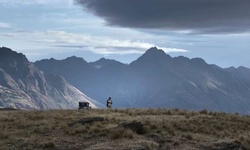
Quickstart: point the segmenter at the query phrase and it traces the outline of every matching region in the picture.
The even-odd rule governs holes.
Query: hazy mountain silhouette
[[[64,71],[58,72],[55,68],[59,66],[64,66],[63,63],[68,59],[62,60],[42,60],[35,63],[38,67],[47,72],[63,76],[72,84],[91,97],[103,103],[107,97],[111,96],[114,101],[114,105],[118,107],[157,107],[180,108],[197,110],[204,109],[219,111],[231,112],[250,113],[250,82],[244,77],[238,75],[215,65],[210,65],[200,58],[195,58],[191,59],[181,56],[172,58],[163,51],[153,47],[146,51],[141,57],[129,64],[123,64],[114,60],[109,60],[103,58],[95,62],[89,63],[82,60],[83,64],[73,65],[71,67],[73,71],[69,72],[66,67]]]
[[[63,77],[56,75],[50,75],[45,74],[40,70],[33,64],[29,62],[23,54],[15,52],[8,48],[2,47],[0,50],[0,107],[8,107],[20,109],[50,109],[73,108],[78,108],[78,101],[88,101],[91,103],[92,107],[96,107],[95,102],[77,89],[68,83]]]
[[[237,68],[233,67],[226,68],[226,70],[230,72],[235,76],[238,78],[240,78],[246,81],[250,82],[250,69],[242,66],[241,66]]]
[[[117,85],[122,85],[124,81],[124,77],[127,69],[127,65],[126,65],[114,60],[105,59],[103,58],[95,62],[88,63],[82,59],[77,63],[79,64],[67,65],[71,63],[67,61],[70,59],[68,58],[62,60],[46,59],[39,61],[35,62],[36,67],[37,66],[42,70],[48,73],[59,75],[61,75],[68,81],[79,89],[85,93],[92,95],[97,99],[103,103],[105,103],[107,98],[112,95],[115,100],[118,96],[113,92],[117,90]],[[73,58],[80,60],[80,58]],[[69,69],[71,71],[65,71]],[[59,69],[56,68],[63,68]]]

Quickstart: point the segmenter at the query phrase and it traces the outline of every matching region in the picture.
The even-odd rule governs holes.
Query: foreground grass
[[[94,109],[92,110],[61,110],[39,111],[0,111],[0,149],[57,149],[59,150],[66,149],[134,149],[132,150],[155,149],[227,149],[239,146],[243,148],[250,149],[250,116],[241,116],[237,114],[214,113],[205,111],[196,112],[190,111],[184,111],[176,109],[171,110],[163,109],[113,109],[109,110],[105,109]],[[134,121],[144,123],[143,132],[137,133],[129,129],[118,126],[123,123],[128,123]],[[68,125],[87,117],[103,117],[104,121],[99,121],[83,124],[77,123]]]

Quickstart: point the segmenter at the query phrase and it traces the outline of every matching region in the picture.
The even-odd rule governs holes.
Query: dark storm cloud
[[[75,0],[77,5],[78,4],[82,6],[93,14],[102,18],[107,22],[107,25],[134,28],[159,29],[180,31],[181,30],[192,30],[192,33],[212,33],[210,34],[219,33],[242,33],[250,31],[250,0]]]

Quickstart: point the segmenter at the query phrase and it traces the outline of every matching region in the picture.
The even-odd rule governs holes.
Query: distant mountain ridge
[[[246,114],[250,114],[250,75],[248,67],[242,72],[242,69],[237,69],[232,72],[230,69],[224,69],[215,65],[210,65],[200,58],[195,58],[191,59],[181,56],[173,58],[163,51],[153,47],[146,51],[141,57],[129,64],[123,64],[114,60],[109,60],[103,58],[95,62],[88,63],[83,60],[77,65],[72,66],[64,64],[67,59],[54,62],[49,60],[43,60],[35,62],[35,65],[46,72],[63,76],[68,81],[79,89],[100,102],[104,102],[107,97],[111,96],[114,100],[114,107],[158,107],[177,108],[197,110],[206,109],[214,111],[235,112]],[[57,70],[58,66],[67,66],[60,71]],[[68,67],[75,71],[68,71]]]
[[[237,68],[233,67],[226,68],[226,70],[230,72],[235,76],[244,80],[250,82],[250,69],[242,66],[241,66]]]
[[[81,92],[76,88],[71,85],[61,76],[49,74],[45,74],[40,70],[32,63],[29,62],[27,58],[23,54],[15,52],[10,49],[5,47],[1,47],[0,50],[0,107],[6,108],[27,109],[63,109],[78,108],[78,101],[88,101],[94,108],[99,104]]]

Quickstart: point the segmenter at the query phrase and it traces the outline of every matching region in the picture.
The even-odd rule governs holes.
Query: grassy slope
[[[100,109],[94,110],[62,110],[40,111],[0,111],[0,149],[42,149],[46,148],[51,149],[137,149],[214,149],[229,145],[238,144],[250,149],[250,116],[241,116],[236,114],[212,113],[205,111],[197,112],[176,110],[158,109],[114,109],[110,110]],[[130,122],[132,121],[138,121],[143,123],[146,131],[140,135],[128,129],[121,128],[117,126],[123,122]],[[105,120],[101,122],[96,122],[84,125],[80,124],[76,124],[72,126],[67,125],[84,117],[94,117],[99,116],[104,117]]]

